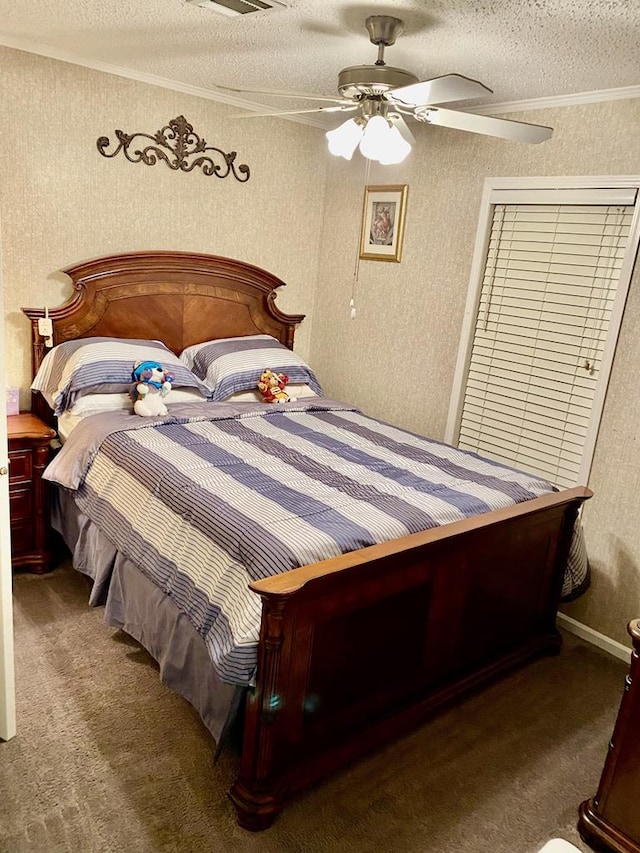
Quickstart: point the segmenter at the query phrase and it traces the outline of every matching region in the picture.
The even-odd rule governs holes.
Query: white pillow
[[[93,393],[79,398],[67,411],[76,416],[81,417],[105,411],[115,411],[119,410],[126,411],[133,411],[133,400],[129,393]]]
[[[263,399],[259,391],[255,390],[238,391],[226,398],[223,402],[263,402]],[[293,398],[299,399],[318,396],[312,388],[305,384],[293,384],[289,383],[286,387],[286,392]]]
[[[122,410],[123,411],[133,411],[133,400],[129,393],[94,393],[80,397],[68,411],[78,417],[83,417],[101,412]],[[175,403],[207,402],[207,398],[197,389],[185,388],[178,388],[170,391],[164,402],[169,406]]]
[[[165,404],[169,406],[176,403],[208,402],[208,398],[196,389],[181,388],[179,389],[172,389],[164,400]]]

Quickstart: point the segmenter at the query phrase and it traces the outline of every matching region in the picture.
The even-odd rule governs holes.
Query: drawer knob
[[[3,476],[8,474],[8,468],[3,466],[4,467],[0,467],[0,476]]]

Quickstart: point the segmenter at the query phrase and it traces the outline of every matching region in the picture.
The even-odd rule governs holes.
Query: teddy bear
[[[285,391],[289,378],[286,374],[273,372],[270,368],[263,371],[257,386],[265,403],[283,403],[296,400]]]
[[[135,363],[133,373],[135,383],[132,389],[132,395],[134,402],[134,413],[142,417],[157,416],[163,416],[169,413],[163,400],[172,389],[173,376],[165,370],[160,362],[152,361],[140,361]]]

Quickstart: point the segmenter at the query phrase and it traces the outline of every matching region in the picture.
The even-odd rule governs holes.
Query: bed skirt
[[[129,560],[121,555],[88,518],[79,511],[71,495],[63,489],[53,489],[52,510],[52,525],[60,534],[71,553],[73,567],[93,580],[89,601],[92,606],[105,605],[105,624],[121,629],[140,643],[159,664],[161,681],[190,702],[221,749],[242,704],[247,688],[222,682],[213,668],[203,639],[170,599]]]

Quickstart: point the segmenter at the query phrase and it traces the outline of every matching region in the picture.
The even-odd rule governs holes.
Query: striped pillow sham
[[[42,394],[57,416],[71,408],[80,397],[93,393],[123,393],[129,391],[134,384],[133,373],[135,363],[144,360],[156,360],[175,377],[172,386],[197,388],[205,397],[210,397],[208,390],[185,366],[172,351],[160,342],[138,339],[120,339],[108,337],[90,337],[64,342],[51,349],[44,358],[31,387]]]
[[[262,373],[266,369],[287,374],[290,383],[307,384],[318,397],[323,395],[322,387],[311,368],[295,353],[269,335],[255,335],[214,340],[187,347],[179,358],[210,390],[212,400],[221,401],[238,392],[255,389]]]

